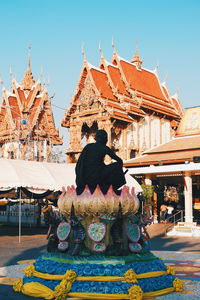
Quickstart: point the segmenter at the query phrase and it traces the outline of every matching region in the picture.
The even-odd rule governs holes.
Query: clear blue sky
[[[178,88],[181,103],[185,107],[200,105],[199,87],[200,77],[200,1],[196,0],[185,1],[177,0],[160,1],[152,0],[141,1],[129,0],[120,1],[106,0],[99,1],[61,0],[7,0],[0,3],[1,12],[0,17],[0,38],[1,42],[0,55],[0,72],[6,88],[10,90],[11,80],[9,73],[10,66],[12,66],[12,71],[18,81],[20,81],[27,67],[28,45],[32,43],[31,58],[31,67],[36,80],[43,67],[43,81],[50,79],[50,85],[48,89],[50,96],[55,93],[53,104],[63,108],[68,108],[70,98],[74,93],[76,85],[78,81],[83,60],[81,53],[81,46],[84,42],[86,55],[89,62],[97,66],[100,56],[98,49],[100,40],[105,58],[110,61],[112,54],[111,40],[113,35],[118,54],[126,59],[131,59],[135,51],[136,39],[139,44],[139,53],[143,61],[143,67],[153,70],[159,61],[158,73],[161,81],[166,80],[170,93],[174,94]],[[60,128],[60,122],[64,115],[64,111],[53,106],[56,125]],[[61,129],[62,134],[68,129]],[[66,146],[67,140],[66,135],[64,143]]]

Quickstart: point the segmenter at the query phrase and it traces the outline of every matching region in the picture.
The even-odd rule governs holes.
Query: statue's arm
[[[115,154],[115,152],[108,147],[106,145],[106,154],[110,156],[110,157],[118,162],[122,165],[123,165],[123,162],[121,158]]]

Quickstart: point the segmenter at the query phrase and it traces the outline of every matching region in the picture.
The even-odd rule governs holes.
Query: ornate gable
[[[92,84],[91,80],[88,75],[85,81],[84,86],[80,94],[79,99],[79,104],[80,110],[88,109],[92,108],[93,105],[96,97],[96,92],[95,94],[94,88]]]
[[[32,160],[35,159],[43,159],[48,160],[51,152],[52,145],[62,145],[62,139],[59,135],[59,130],[55,126],[54,118],[49,100],[48,92],[42,88],[40,81],[35,82],[30,67],[30,59],[29,61],[28,68],[20,85],[14,78],[12,82],[12,93],[4,89],[3,93],[2,102],[0,106],[0,142],[6,150],[10,148],[8,144],[12,144],[11,148],[15,147],[15,158],[25,159],[27,157]],[[9,157],[8,150],[6,156]],[[27,151],[31,152],[28,155]]]
[[[28,64],[28,68],[23,78],[21,83],[23,91],[24,90],[31,90],[32,86],[35,84],[35,80],[34,80],[32,72],[30,66],[30,58],[29,56]]]

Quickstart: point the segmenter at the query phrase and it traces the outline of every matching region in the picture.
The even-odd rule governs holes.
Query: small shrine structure
[[[28,59],[28,67],[20,84],[13,77],[12,81],[12,87],[10,92],[3,87],[2,100],[0,106],[0,151],[1,157],[5,158],[40,161],[50,161],[53,145],[62,145],[62,139],[59,134],[59,130],[55,126],[54,118],[48,93],[46,88],[43,88],[40,80],[35,81],[31,70],[30,57]]]
[[[131,62],[120,57],[114,48],[112,61],[108,62],[102,54],[98,68],[88,62],[85,56],[78,84],[74,95],[62,121],[62,126],[69,128],[69,146],[66,152],[69,162],[76,162],[79,155],[86,143],[91,143],[94,139],[94,135],[97,129],[105,129],[108,134],[108,145],[124,160],[130,159],[140,155],[145,151],[168,141],[173,137],[183,114],[182,108],[177,96],[171,96],[167,88],[165,83],[161,83],[156,70],[152,71],[142,67],[142,61],[139,56],[137,51]]]

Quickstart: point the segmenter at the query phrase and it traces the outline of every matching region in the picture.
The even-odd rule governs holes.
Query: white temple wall
[[[156,117],[155,117],[153,118],[152,118],[150,123],[151,137],[151,148],[154,147],[155,147],[161,144],[160,135],[160,119]]]
[[[128,128],[127,135],[127,142],[128,148],[129,146],[132,142],[132,138],[134,142],[135,147],[136,145],[137,147],[137,122],[133,122]]]
[[[169,141],[170,139],[170,121],[168,120],[162,120],[161,131],[162,131],[161,136],[162,138],[161,143],[165,143]]]

